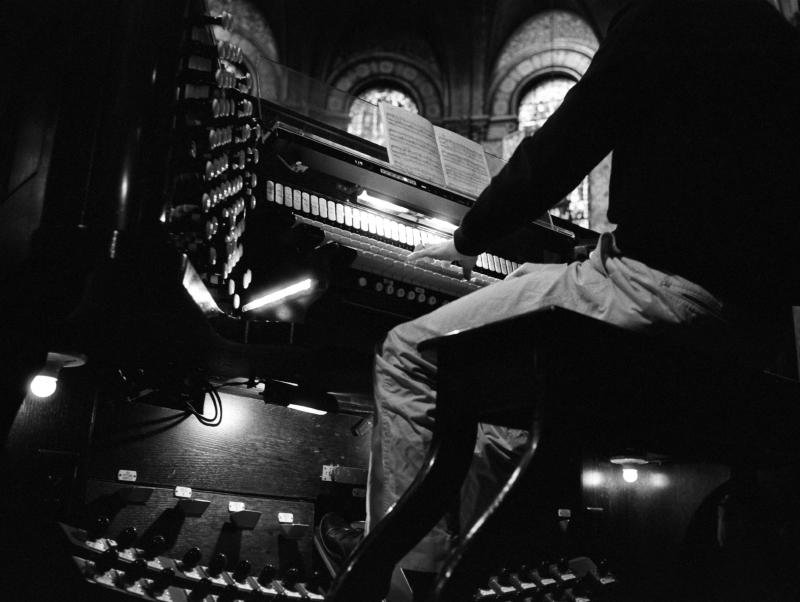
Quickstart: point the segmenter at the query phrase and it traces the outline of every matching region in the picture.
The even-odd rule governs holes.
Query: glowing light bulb
[[[628,467],[624,467],[622,470],[622,476],[624,481],[628,483],[635,483],[638,479],[638,471],[636,468]]]
[[[78,353],[70,353],[52,351],[48,352],[45,364],[37,374],[32,379],[29,384],[29,391],[31,395],[40,398],[46,398],[52,396],[57,389],[58,377],[61,369],[66,368],[70,368],[84,365],[87,360],[85,355]]]
[[[30,393],[36,397],[41,398],[46,398],[52,396],[56,390],[58,381],[56,377],[42,374],[37,374],[31,381],[29,385]]]

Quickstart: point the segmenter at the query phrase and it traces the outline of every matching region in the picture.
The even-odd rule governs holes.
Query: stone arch
[[[533,81],[549,75],[564,75],[577,81],[588,68],[591,61],[591,56],[570,48],[553,48],[536,52],[530,56],[511,66],[497,76],[490,90],[491,101],[490,106],[492,115],[515,115],[519,103],[523,94]]]
[[[517,105],[525,89],[535,80],[550,74],[566,75],[577,80],[585,73],[599,45],[597,38],[588,23],[576,14],[559,10],[551,10],[536,14],[525,22],[515,31],[502,48],[493,70],[488,96],[488,113],[495,117],[509,117],[516,114]]]
[[[566,76],[577,81],[583,76],[599,46],[599,41],[589,24],[577,14],[560,10],[550,10],[535,14],[521,25],[508,39],[499,53],[492,72],[486,98],[486,106],[489,119],[485,147],[499,156],[506,154],[506,144],[515,147],[523,133],[517,132],[518,108],[523,95],[539,80],[551,76]],[[587,177],[581,185],[586,187],[589,205],[589,227],[601,231],[613,229],[607,218],[610,157],[606,157]]]
[[[329,82],[332,87],[353,95],[374,83],[385,82],[394,83],[400,88],[408,92],[419,108],[420,114],[433,121],[441,120],[443,114],[442,95],[441,88],[425,64],[419,61],[391,53],[379,52],[353,58],[342,65],[330,76]],[[343,105],[347,100],[338,94],[330,94],[326,104],[328,111],[346,113],[349,107]]]

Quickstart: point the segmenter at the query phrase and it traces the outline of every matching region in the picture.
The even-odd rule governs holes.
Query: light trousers
[[[401,324],[389,332],[375,358],[374,396],[376,405],[367,490],[367,529],[388,512],[410,485],[425,460],[434,422],[431,412],[435,406],[436,365],[417,351],[419,342],[453,331],[476,327],[552,305],[569,309],[629,329],[641,331],[676,326],[692,331],[725,323],[726,309],[720,301],[700,286],[678,276],[659,271],[617,253],[612,234],[604,234],[588,260],[566,264],[525,264],[501,281],[467,295],[415,320]],[[527,432],[481,424],[471,467],[462,489],[461,502],[462,531],[471,525],[462,523],[477,519],[510,474],[527,441]],[[448,553],[453,534],[442,521],[399,563],[403,569],[437,572]]]

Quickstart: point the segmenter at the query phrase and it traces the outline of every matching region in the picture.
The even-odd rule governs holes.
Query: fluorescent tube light
[[[357,199],[363,202],[383,211],[387,211],[397,213],[407,213],[408,209],[391,202],[375,197],[363,190],[362,193],[357,196]]]
[[[242,311],[246,312],[272,304],[287,298],[291,296],[311,289],[313,285],[313,281],[310,277],[301,281],[268,293],[254,299],[243,306]]]

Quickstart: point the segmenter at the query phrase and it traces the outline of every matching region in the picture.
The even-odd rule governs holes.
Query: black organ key
[[[151,593],[155,596],[159,595],[173,582],[175,575],[175,571],[170,567],[166,567],[160,571],[158,575],[154,578],[149,588]]]
[[[117,545],[119,549],[123,550],[131,547],[136,540],[138,535],[136,528],[131,526],[124,529],[118,536],[116,540]]]
[[[208,567],[208,571],[209,575],[213,577],[218,577],[227,567],[228,558],[224,553],[217,553],[212,559],[209,563]]]
[[[145,556],[147,558],[152,558],[164,552],[167,548],[167,544],[163,535],[154,535],[148,542],[144,550]]]
[[[145,559],[139,558],[130,563],[121,577],[121,584],[126,585],[132,584],[146,574],[147,565]]]
[[[110,525],[110,519],[106,516],[100,516],[95,518],[87,534],[88,538],[92,540],[96,540],[102,537],[108,529]]]
[[[270,587],[272,583],[277,575],[277,570],[272,564],[268,564],[263,567],[258,576],[257,580],[259,584],[265,587]]]
[[[189,595],[189,600],[203,600],[212,592],[212,582],[207,578],[202,578],[192,588]]]
[[[118,553],[115,549],[111,548],[103,552],[95,562],[95,569],[99,574],[103,574],[113,567],[119,558]]]
[[[233,571],[231,576],[235,582],[241,583],[245,582],[252,569],[251,563],[247,560],[241,560],[236,566]]]

